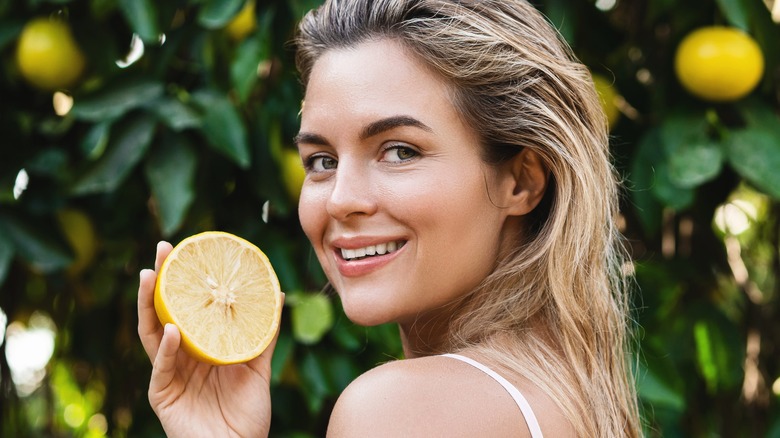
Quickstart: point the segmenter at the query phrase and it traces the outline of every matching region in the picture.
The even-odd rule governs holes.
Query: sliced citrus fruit
[[[209,231],[186,238],[176,246],[165,260],[159,272],[154,295],[155,309],[162,324],[174,323],[180,330],[183,348],[193,357],[203,362],[220,365],[246,362],[260,355],[273,339],[279,327],[282,305],[282,295],[277,277],[268,259],[263,252],[250,242],[229,233]]]

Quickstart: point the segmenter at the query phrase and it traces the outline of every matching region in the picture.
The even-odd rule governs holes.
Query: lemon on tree
[[[186,238],[173,249],[160,268],[154,292],[155,309],[161,324],[174,323],[180,330],[183,349],[193,357],[203,362],[219,365],[246,362],[260,355],[272,341],[279,327],[282,305],[282,295],[277,277],[268,259],[262,251],[250,242],[229,233],[209,231]]]
[[[75,255],[74,261],[67,268],[66,272],[71,275],[77,275],[84,271],[93,261],[97,250],[97,236],[92,221],[86,213],[81,210],[72,208],[65,208],[56,213],[57,220],[63,233]]]
[[[592,76],[594,84],[604,111],[605,112],[610,129],[616,124],[620,117],[620,110],[618,109],[617,102],[619,95],[617,91],[610,81],[605,77],[599,74],[593,74]]]
[[[298,152],[288,148],[283,148],[281,152],[280,159],[281,174],[287,194],[293,201],[298,201],[305,178],[305,171]]]
[[[763,75],[764,67],[764,58],[760,47],[752,37],[738,29],[724,26],[710,26],[698,29],[685,36],[677,50],[675,57],[675,72],[682,85],[692,94],[707,101],[724,102],[737,100],[749,94],[757,85]]]
[[[73,86],[77,82],[84,70],[86,62],[85,56],[79,47],[67,23],[59,19],[42,17],[31,20],[24,27],[20,35],[17,46],[16,58],[19,69],[25,80],[35,87],[43,90],[50,91]]]
[[[255,10],[255,4],[254,0],[248,0],[236,16],[226,25],[225,30],[232,40],[236,41],[240,41],[244,39],[257,28],[257,24]]]

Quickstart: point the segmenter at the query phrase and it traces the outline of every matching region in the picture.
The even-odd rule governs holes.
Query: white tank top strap
[[[514,400],[520,409],[533,438],[544,438],[541,429],[534,413],[530,405],[520,391],[511,383],[491,369],[484,365],[470,358],[456,354],[443,354],[442,356],[454,358],[466,363],[482,371],[502,385]]]

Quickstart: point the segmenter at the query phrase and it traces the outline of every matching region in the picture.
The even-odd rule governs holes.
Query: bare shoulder
[[[436,356],[432,357],[394,361],[375,368],[362,375],[348,386],[338,400],[331,416],[328,431],[328,437],[441,437],[467,437],[480,436],[503,437],[530,437],[523,415],[509,394],[491,377],[467,364],[454,359]],[[565,429],[555,426],[564,416],[549,411],[549,403],[541,403],[539,410],[535,406],[537,394],[532,391],[527,398],[545,432],[551,427],[549,436],[566,436]],[[521,385],[520,392],[526,392]]]

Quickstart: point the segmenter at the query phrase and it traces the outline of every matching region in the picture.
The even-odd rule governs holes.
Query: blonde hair
[[[545,198],[528,219],[522,241],[461,304],[452,323],[448,349],[476,348],[535,383],[554,399],[581,437],[641,436],[641,431],[634,383],[630,371],[628,282],[622,271],[626,258],[617,226],[619,183],[609,157],[607,124],[587,68],[578,62],[558,33],[535,8],[523,0],[331,0],[302,19],[297,38],[297,64],[305,87],[314,63],[326,50],[352,46],[370,39],[389,38],[399,42],[451,85],[453,102],[465,121],[481,136],[485,162],[499,163],[526,147],[540,154],[551,176]]]

